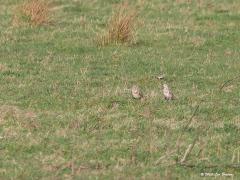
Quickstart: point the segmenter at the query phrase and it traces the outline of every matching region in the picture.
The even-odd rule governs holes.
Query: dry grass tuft
[[[103,35],[98,35],[97,38],[97,44],[101,46],[107,45],[111,43],[132,43],[134,40],[135,33],[136,17],[136,12],[133,10],[128,9],[126,6],[122,6],[118,12],[114,14],[113,15],[109,20],[107,27],[107,29]]]
[[[50,4],[43,0],[29,0],[25,2],[17,7],[13,20],[13,25],[18,25],[23,23],[27,23],[33,26],[45,25],[50,23]]]

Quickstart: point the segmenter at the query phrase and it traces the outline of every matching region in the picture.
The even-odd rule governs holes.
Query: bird
[[[137,85],[133,85],[131,89],[132,94],[133,98],[138,99],[144,98],[143,97],[142,93],[140,89]]]
[[[163,84],[163,92],[165,100],[173,100],[174,98],[174,96],[167,84]]]

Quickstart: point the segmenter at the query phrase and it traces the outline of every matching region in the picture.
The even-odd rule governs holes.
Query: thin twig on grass
[[[220,86],[219,91],[221,91],[228,83],[232,83],[231,82],[240,78],[240,75],[239,75],[235,77],[226,81]]]
[[[194,111],[192,115],[187,123],[184,127],[183,130],[179,136],[176,143],[177,154],[179,155],[179,149],[180,143],[179,143],[184,133],[187,129],[191,123],[196,114],[199,109],[200,105],[197,105],[197,106]],[[178,155],[177,158],[179,157]],[[178,159],[177,160],[178,162]]]
[[[183,157],[180,161],[180,163],[184,163],[187,159],[191,152],[196,142],[196,141],[195,139],[194,143],[190,144],[185,152]]]
[[[175,150],[171,151],[171,152],[166,154],[162,156],[156,161],[155,160],[155,165],[159,165],[160,164],[162,160],[167,158],[177,152],[175,151],[177,150]]]

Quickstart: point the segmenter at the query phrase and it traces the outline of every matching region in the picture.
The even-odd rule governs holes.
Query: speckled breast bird
[[[137,99],[141,99],[143,96],[143,95],[140,89],[137,85],[133,85],[131,90],[133,98]]]
[[[165,100],[173,100],[174,98],[174,96],[167,84],[163,84],[163,92]]]

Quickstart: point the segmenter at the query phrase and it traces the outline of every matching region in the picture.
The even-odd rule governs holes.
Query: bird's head
[[[139,89],[138,86],[134,85],[132,87],[132,92],[134,93],[138,93]]]
[[[163,88],[166,89],[168,88],[167,84],[163,84]]]

